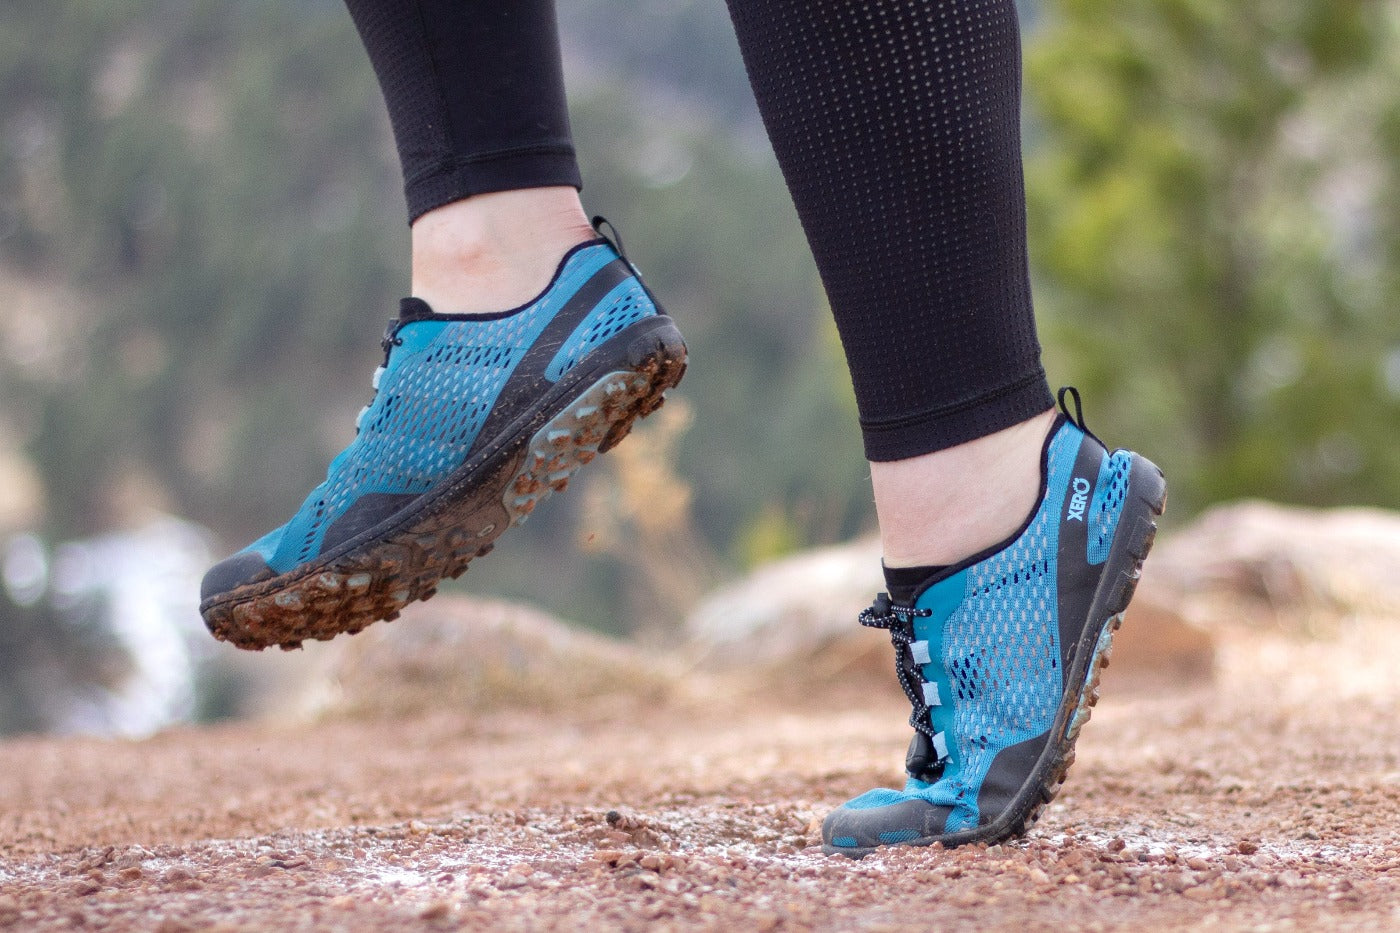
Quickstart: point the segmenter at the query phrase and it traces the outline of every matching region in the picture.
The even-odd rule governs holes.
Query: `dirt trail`
[[[972,924],[978,929],[1400,929],[1400,626],[1352,628],[1335,641],[1305,643],[1239,632],[1224,637],[1217,686],[1176,695],[1136,693],[1110,676],[1066,790],[1027,840],[990,849],[892,850],[856,863],[814,849],[820,817],[834,804],[875,784],[896,781],[907,729],[898,695],[791,699],[724,690],[705,701],[616,699],[567,712],[472,714],[448,711],[397,721],[340,720],[293,727],[246,725],[173,731],[140,743],[25,738],[0,745],[0,926],[21,929],[317,929],[362,930],[671,928],[906,930]]]

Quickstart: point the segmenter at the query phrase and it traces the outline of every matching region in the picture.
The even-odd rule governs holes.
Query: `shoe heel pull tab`
[[[620,256],[631,265],[630,261],[626,255],[621,236],[615,225],[601,215],[595,215],[591,221],[591,225],[596,232],[610,243]],[[603,226],[608,228],[608,232],[604,232]]]
[[[1086,435],[1092,438],[1102,446],[1106,446],[1087,426],[1082,411],[1082,400],[1079,390],[1073,386],[1063,386],[1058,390],[1057,399],[1059,408],[1066,418]],[[1066,401],[1067,396],[1073,400],[1074,410],[1072,414]]]

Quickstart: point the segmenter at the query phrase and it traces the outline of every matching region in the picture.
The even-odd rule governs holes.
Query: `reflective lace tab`
[[[929,707],[942,706],[938,683],[925,681],[922,685],[922,692],[925,705]]]
[[[913,661],[917,664],[922,665],[931,663],[931,657],[929,651],[929,646],[927,641],[916,641],[911,643],[909,647]]]
[[[948,758],[948,752],[945,734],[944,732],[939,732],[933,735],[932,740],[933,747],[938,759],[940,762]]]
[[[381,365],[374,372],[372,380],[372,386],[375,391],[379,389],[381,379],[385,371],[385,367]]]

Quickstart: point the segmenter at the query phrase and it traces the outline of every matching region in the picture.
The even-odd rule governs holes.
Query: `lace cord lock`
[[[944,764],[948,758],[944,733],[933,733],[931,729],[927,731],[916,729],[907,751],[905,765],[907,773],[912,777],[926,783],[933,783],[940,777]]]

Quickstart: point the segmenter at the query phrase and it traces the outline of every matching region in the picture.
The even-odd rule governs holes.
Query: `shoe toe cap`
[[[247,551],[243,551],[230,557],[213,566],[204,576],[201,587],[201,601],[206,601],[245,585],[260,582],[275,575],[273,571],[259,554]]]
[[[834,849],[860,849],[918,841],[927,842],[943,832],[950,808],[932,803],[925,799],[890,790],[875,790],[862,795],[831,812],[824,821],[822,829],[823,842]]]

